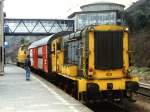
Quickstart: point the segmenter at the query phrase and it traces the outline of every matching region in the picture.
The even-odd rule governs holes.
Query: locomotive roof
[[[68,34],[72,32],[69,31],[63,31],[65,32],[61,32],[54,34],[53,34],[42,39],[36,41],[31,44],[28,49],[37,47],[45,45],[48,45],[49,43],[52,39],[53,38],[55,38],[59,36],[63,36]]]

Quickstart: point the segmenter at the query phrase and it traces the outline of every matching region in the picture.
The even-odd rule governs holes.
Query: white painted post
[[[3,1],[5,0],[0,0],[0,75],[4,75],[4,47],[3,42],[4,44],[4,38],[3,25],[3,21],[4,17],[2,16],[4,16],[3,11]]]

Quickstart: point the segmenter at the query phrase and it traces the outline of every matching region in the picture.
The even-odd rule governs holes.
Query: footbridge
[[[65,31],[74,31],[74,20],[56,19],[17,19],[9,18],[5,18],[4,21],[4,32],[5,36],[45,36],[53,34],[58,32]]]

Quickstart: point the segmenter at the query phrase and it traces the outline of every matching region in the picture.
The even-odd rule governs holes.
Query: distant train
[[[17,55],[17,66],[23,66],[24,64],[25,58],[26,60],[27,53],[28,45],[22,44],[19,48]]]
[[[116,25],[94,25],[83,28],[85,29],[69,34],[67,32],[63,32],[55,34],[34,42],[28,48],[30,56],[32,70],[41,71],[43,75],[53,81],[57,85],[77,99],[80,100],[87,101],[97,99],[101,100],[108,99],[112,100],[126,98],[131,98],[133,92],[138,90],[138,77],[130,75],[128,71],[129,67],[128,40],[128,28]]]

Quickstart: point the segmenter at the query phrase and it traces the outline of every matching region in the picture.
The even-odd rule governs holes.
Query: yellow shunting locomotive
[[[28,46],[27,45],[23,45],[23,44],[19,47],[17,55],[17,66],[23,66],[24,64],[25,58],[26,60]]]
[[[129,67],[128,40],[128,28],[116,25],[92,25],[84,28],[83,30],[63,36],[60,34],[58,35],[56,34],[50,37],[48,37],[49,41],[45,43],[47,46],[45,51],[46,53],[43,52],[43,57],[44,55],[43,64],[47,62],[48,71],[46,76],[53,80],[53,82],[62,88],[67,92],[79,100],[89,101],[90,100],[97,99],[101,100],[106,99],[112,99],[112,100],[125,98],[128,97],[132,97],[127,93],[131,93],[138,90],[138,77],[130,75],[128,71]],[[34,42],[37,43],[29,46],[30,53],[33,64],[34,62],[34,56],[32,55],[32,51],[40,48],[41,46],[45,46],[43,43],[38,46],[38,42]],[[37,66],[37,68],[34,67],[34,69],[39,70]],[[40,54],[40,59],[42,56]],[[48,56],[44,56],[45,54]],[[35,65],[34,63],[32,67]],[[37,53],[38,54],[38,49]]]

